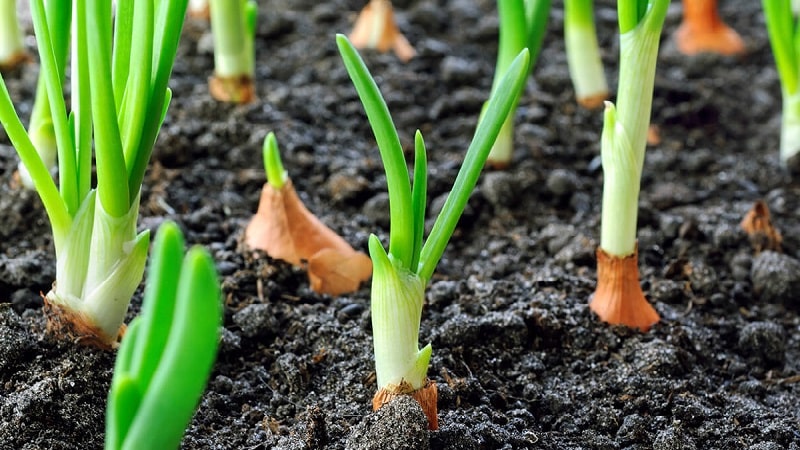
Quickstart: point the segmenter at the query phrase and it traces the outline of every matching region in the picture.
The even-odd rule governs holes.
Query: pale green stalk
[[[656,62],[661,31],[670,0],[652,0],[649,9],[642,9],[639,2],[620,0],[618,6],[620,21],[620,74],[616,107],[607,101],[601,143],[601,153],[604,176],[600,247],[608,254],[621,257],[633,254],[636,247],[636,230],[640,181],[645,152],[646,136],[650,121]],[[636,18],[636,24],[632,26],[632,19]]]
[[[23,42],[16,9],[16,0],[0,0],[0,67],[13,65],[16,61],[24,52]]]
[[[782,164],[794,171],[800,171],[800,22],[790,0],[763,0],[766,23],[770,41],[780,79],[783,101],[780,147],[780,159]]]
[[[209,0],[211,22],[214,44],[215,75],[224,78],[244,77],[253,78],[254,74],[254,45],[257,9],[256,3],[252,0]]]
[[[576,97],[579,102],[608,97],[608,88],[599,49],[596,33],[593,14],[593,0],[564,0],[564,25],[565,43],[569,72],[575,91]]]

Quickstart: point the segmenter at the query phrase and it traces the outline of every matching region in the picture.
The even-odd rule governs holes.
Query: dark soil
[[[660,128],[661,143],[648,149],[642,183],[639,237],[641,284],[663,320],[646,334],[600,323],[586,305],[595,285],[595,247],[598,241],[602,174],[598,158],[602,113],[576,108],[564,56],[561,2],[554,5],[546,42],[517,114],[515,159],[509,171],[485,173],[428,290],[420,340],[435,348],[429,375],[439,385],[439,431],[429,433],[414,402],[398,401],[377,413],[370,413],[374,385],[368,284],[354,294],[335,298],[313,294],[302,271],[239,251],[239,236],[256,207],[264,177],[259,146],[268,131],[276,131],[286,167],[307,207],[362,251],[371,232],[387,242],[388,218],[385,181],[372,133],[336,50],[333,33],[348,31],[363,0],[261,1],[257,57],[257,102],[243,107],[220,104],[208,97],[206,80],[213,66],[207,22],[187,21],[172,81],[174,96],[142,194],[141,227],[155,230],[165,218],[179,222],[189,243],[207,245],[217,262],[225,294],[225,329],[218,361],[198,411],[183,441],[186,449],[409,448],[456,449],[580,448],[601,449],[800,449],[800,261],[800,185],[778,166],[780,89],[758,1],[732,0],[722,5],[723,18],[743,35],[750,52],[741,58],[679,56],[669,38],[681,18],[677,0],[670,9],[658,64],[652,122]],[[0,446],[4,449],[82,449],[102,447],[105,402],[115,354],[51,341],[44,337],[39,292],[48,290],[56,270],[48,222],[37,195],[11,188],[17,157],[2,135],[0,153],[0,302],[0,348]],[[404,146],[411,149],[416,128],[424,133],[429,150],[431,219],[451,185],[492,81],[497,24],[492,0],[395,1],[401,27],[420,54],[406,65],[390,54],[363,53],[394,115]],[[756,255],[738,222],[757,199],[765,199],[784,238],[783,252]],[[615,3],[607,0],[598,5],[598,28],[610,86],[616,86],[617,48]],[[5,78],[24,118],[29,114],[38,67],[34,62]],[[129,319],[138,312],[141,296],[136,294]]]

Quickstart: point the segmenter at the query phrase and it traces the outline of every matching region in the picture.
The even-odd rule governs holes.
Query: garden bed
[[[742,58],[680,56],[669,38],[681,19],[678,1],[669,10],[657,68],[652,122],[659,127],[661,142],[648,148],[643,175],[639,222],[639,263],[643,289],[663,318],[648,334],[601,324],[586,305],[595,285],[595,248],[598,243],[602,181],[599,153],[602,112],[577,108],[567,71],[560,2],[554,5],[544,46],[518,110],[514,162],[508,170],[485,173],[428,288],[420,339],[434,345],[429,375],[439,386],[439,431],[429,432],[415,403],[399,402],[376,414],[370,413],[374,382],[368,283],[354,294],[333,298],[312,293],[304,272],[240,249],[241,232],[257,206],[264,177],[260,149],[266,132],[275,131],[286,168],[306,206],[357,248],[365,251],[370,232],[387,242],[388,208],[384,175],[369,125],[336,49],[334,33],[348,31],[364,1],[261,1],[257,41],[257,102],[244,106],[221,104],[209,98],[206,82],[214,67],[207,22],[187,20],[171,83],[174,96],[143,188],[140,227],[155,230],[166,218],[179,222],[188,242],[209,247],[222,277],[226,311],[221,349],[209,385],[184,441],[184,448],[212,449],[391,448],[391,433],[399,431],[404,448],[462,449],[529,448],[658,448],[780,449],[800,446],[800,316],[800,261],[800,186],[779,167],[780,91],[759,2],[731,1],[722,4],[723,18],[743,35],[750,52]],[[0,337],[0,449],[81,449],[102,447],[105,403],[115,354],[44,338],[41,297],[56,277],[49,225],[38,195],[14,188],[15,153],[2,134],[0,152],[0,303]],[[492,1],[442,0],[433,2],[396,0],[401,26],[419,54],[406,65],[391,54],[363,53],[393,113],[405,149],[413,148],[413,132],[419,127],[428,144],[431,218],[451,185],[491,84],[496,48],[497,22]],[[738,224],[756,200],[764,198],[783,237],[783,256],[767,252],[757,256]],[[600,1],[597,7],[599,37],[610,85],[616,87],[617,35],[614,1]],[[34,62],[4,77],[24,119],[29,115],[38,67]],[[129,319],[139,311],[141,292],[134,299]]]

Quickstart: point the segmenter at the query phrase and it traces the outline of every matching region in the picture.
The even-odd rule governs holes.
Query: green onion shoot
[[[172,222],[166,222],[160,226],[155,240],[145,291],[141,315],[133,320],[120,346],[117,356],[107,404],[105,450],[177,449],[204,390],[217,354],[222,318],[222,307],[220,286],[212,258],[204,248],[194,247],[184,256],[184,240],[179,228]]]
[[[376,410],[396,395],[409,394],[418,400],[426,414],[431,429],[437,429],[435,384],[427,380],[427,370],[432,351],[430,344],[419,350],[418,345],[419,330],[425,288],[437,265],[464,209],[493,143],[499,134],[504,121],[520,96],[526,80],[530,61],[529,52],[525,49],[508,65],[508,69],[493,91],[450,193],[427,239],[423,239],[426,204],[426,148],[421,134],[418,130],[415,137],[415,165],[411,184],[399,138],[386,104],[376,84],[360,56],[344,35],[337,35],[337,44],[347,70],[355,86],[373,130],[385,169],[390,203],[390,230],[388,253],[376,235],[370,235],[369,249],[373,264],[371,310],[378,391],[373,399],[373,406]]]
[[[56,254],[56,281],[45,299],[45,312],[48,317],[48,328],[53,334],[106,348],[115,346],[129,302],[143,275],[150,232],[136,233],[140,191],[146,168],[159,130],[164,119],[171,94],[167,87],[178,45],[188,0],[163,2],[119,0],[113,15],[110,1],[88,0],[75,3],[73,18],[71,70],[71,111],[67,112],[57,58],[57,45],[50,30],[43,0],[31,0],[31,12],[46,86],[58,153],[58,186],[54,181],[17,115],[4,82],[0,76],[0,121],[32,179],[50,220]],[[95,163],[96,186],[92,189],[93,159]]]
[[[311,289],[316,292],[336,296],[356,291],[372,274],[372,262],[367,255],[354,249],[351,245],[308,210],[298,195],[282,163],[275,134],[271,132],[265,137],[262,154],[267,181],[263,186],[257,212],[251,219],[245,230],[244,241],[249,248],[264,251],[273,259],[279,259],[307,270]]]
[[[598,262],[597,272],[598,282],[590,307],[605,322],[624,325],[645,331],[660,319],[657,312],[645,299],[639,283],[636,234],[639,188],[645,153],[647,132],[650,121],[656,64],[661,31],[670,0],[619,0],[618,5],[620,36],[620,69],[617,105],[606,102],[601,140],[601,154],[604,178],[601,224],[601,241],[597,252]]]
[[[797,13],[793,11],[790,0],[763,0],[763,4],[767,29],[781,85],[783,103],[780,142],[780,162],[793,173],[800,173],[800,48],[798,44],[800,40],[800,24]]]
[[[209,90],[213,98],[222,101],[240,103],[247,103],[255,100],[254,74],[255,70],[255,48],[254,44],[257,19],[257,6],[255,0],[209,0],[211,25],[214,45],[214,74],[209,80]]]
[[[16,9],[17,0],[0,0],[0,70],[6,70],[11,69],[27,59]]]
[[[564,0],[564,27],[565,45],[570,76],[575,92],[577,102],[584,107],[591,109],[601,106],[608,97],[608,88],[604,71],[596,34],[593,9],[593,0]]]
[[[530,61],[526,76],[530,73],[537,59],[542,45],[551,4],[551,0],[497,0],[497,6],[499,21],[499,33],[498,52],[493,83],[492,92],[498,89],[500,81],[510,65],[522,49],[527,48],[530,53]],[[514,119],[516,108],[516,102],[506,118],[502,129],[488,157],[487,164],[499,168],[505,168],[510,164],[513,152],[514,136]]]
[[[35,97],[28,128],[28,134],[40,158],[48,169],[56,168],[57,146],[47,89],[46,74],[40,71],[37,83]],[[56,66],[62,82],[65,72],[67,56],[70,50],[69,42],[72,6],[70,0],[49,0],[46,4],[46,15],[51,38],[55,51]],[[35,189],[31,176],[24,164],[20,163],[18,169],[20,180],[23,186],[29,189]]]

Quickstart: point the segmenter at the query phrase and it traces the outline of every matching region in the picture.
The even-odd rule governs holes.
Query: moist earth
[[[154,230],[166,219],[178,221],[189,243],[205,245],[213,254],[223,282],[225,313],[221,349],[207,388],[182,444],[186,449],[692,449],[800,449],[799,335],[800,284],[800,185],[778,163],[781,93],[759,2],[740,0],[721,3],[722,18],[743,36],[749,51],[744,57],[682,56],[670,39],[680,21],[680,2],[673,2],[666,21],[656,75],[652,123],[659,128],[660,143],[648,147],[641,184],[638,243],[642,287],[663,319],[646,334],[600,323],[586,305],[594,289],[603,175],[599,157],[602,111],[587,111],[575,105],[564,52],[562,2],[554,2],[544,46],[517,111],[514,161],[507,170],[484,172],[428,289],[419,342],[434,345],[429,377],[439,385],[439,431],[428,431],[417,404],[404,398],[372,414],[370,400],[376,388],[372,352],[368,283],[353,294],[333,298],[312,292],[303,271],[241,248],[241,231],[255,210],[264,178],[260,148],[266,133],[275,131],[286,168],[306,206],[362,252],[371,232],[386,242],[389,229],[385,179],[371,130],[335,47],[334,33],[349,32],[362,0],[260,1],[256,70],[258,102],[242,106],[217,103],[206,92],[213,61],[208,23],[194,18],[186,23],[171,83],[174,96],[143,187],[140,228]],[[54,280],[55,263],[48,221],[37,194],[15,188],[16,155],[4,133],[0,138],[0,449],[82,449],[103,447],[105,403],[115,354],[51,340],[44,335],[41,296]],[[411,151],[416,128],[425,136],[429,154],[429,226],[455,178],[491,84],[496,53],[497,23],[494,2],[487,0],[394,1],[400,26],[419,53],[405,65],[393,55],[362,52],[392,111],[404,148]],[[738,223],[757,200],[765,200],[784,239],[781,252],[756,252]],[[615,2],[597,1],[597,28],[610,87],[616,87],[618,51]],[[29,116],[39,64],[33,62],[4,77],[24,119]],[[142,289],[134,297],[128,320],[138,314]]]

